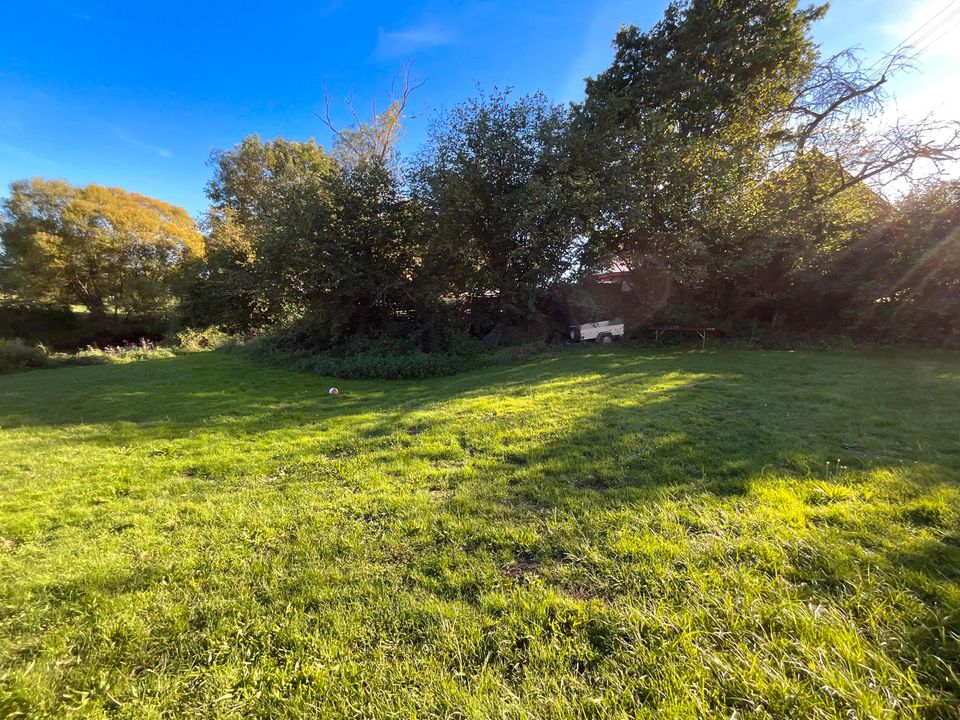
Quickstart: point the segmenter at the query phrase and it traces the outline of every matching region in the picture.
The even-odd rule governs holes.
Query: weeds
[[[48,353],[42,345],[29,346],[19,339],[7,340],[0,338],[0,374],[8,373],[23,370],[42,368],[48,367],[52,364]]]
[[[51,352],[41,344],[29,346],[18,340],[0,340],[0,374],[32,369],[53,368],[77,365],[94,365],[119,364],[143,360],[174,357],[178,352],[187,352],[220,347],[226,344],[226,338],[221,339],[206,331],[184,335],[185,342],[179,341],[175,344],[168,345],[142,339],[137,342],[126,342],[118,345],[99,347],[90,345],[73,353]]]

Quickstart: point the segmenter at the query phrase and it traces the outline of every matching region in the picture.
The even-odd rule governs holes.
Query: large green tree
[[[588,201],[583,207],[584,230],[589,236],[584,259],[589,264],[603,263],[612,255],[630,257],[667,267],[680,283],[702,282],[711,255],[724,240],[717,230],[733,207],[732,201],[766,171],[766,156],[782,135],[783,112],[814,65],[815,49],[809,35],[810,25],[824,12],[822,8],[799,9],[796,0],[692,0],[670,3],[661,22],[645,33],[634,26],[622,28],[614,40],[616,53],[611,67],[587,82],[585,101],[575,109],[574,133]]]
[[[282,140],[263,142],[253,135],[229,151],[214,153],[214,176],[207,188],[212,205],[208,218],[206,262],[194,272],[194,283],[187,289],[185,308],[187,322],[212,322],[230,327],[262,327],[292,322],[305,329],[303,341],[321,345],[338,344],[353,337],[390,335],[411,318],[420,324],[436,310],[439,290],[426,288],[430,268],[436,268],[425,242],[429,217],[421,205],[402,196],[396,175],[386,162],[373,157],[343,165],[316,144]]]
[[[184,260],[203,253],[202,238],[193,219],[180,207],[120,189],[97,186],[74,187],[63,181],[38,179],[12,182],[9,197],[3,201],[3,221],[0,234],[14,289],[25,298],[68,304],[81,304],[94,314],[147,314],[165,311],[172,301],[171,284]]]
[[[190,292],[188,305],[200,311],[214,307],[222,308],[223,314],[218,323],[230,326],[257,326],[301,316],[304,311],[305,275],[316,229],[330,212],[340,181],[341,169],[335,160],[313,141],[298,142],[281,139],[263,141],[255,135],[246,138],[231,150],[214,152],[211,161],[214,172],[206,190],[211,203],[207,218],[206,251],[207,260]]]
[[[576,233],[575,217],[568,198],[572,190],[572,159],[568,143],[568,114],[564,108],[552,104],[541,94],[515,98],[507,91],[470,99],[440,118],[431,131],[428,145],[416,160],[413,178],[414,194],[436,216],[437,236],[434,240],[434,251],[449,258],[451,279],[458,293],[476,309],[485,304],[493,307],[496,320],[508,324],[522,324],[539,318],[538,299],[565,272]]]
[[[864,240],[890,210],[876,190],[891,181],[909,177],[921,165],[934,172],[960,150],[960,124],[929,119],[879,127],[874,118],[885,105],[885,83],[910,60],[899,51],[870,68],[851,50],[823,59],[810,31],[826,6],[802,7],[794,0],[680,0],[669,5],[662,20],[648,31],[624,27],[615,39],[616,54],[611,67],[587,82],[585,101],[575,109],[571,141],[579,159],[579,208],[586,238],[581,259],[587,268],[616,264],[632,271],[632,285],[650,320],[662,309],[649,307],[651,297],[664,306],[663,315],[718,319],[744,318],[760,308],[768,319],[793,312],[793,322],[809,323],[843,316],[843,303],[850,299],[832,268]]]

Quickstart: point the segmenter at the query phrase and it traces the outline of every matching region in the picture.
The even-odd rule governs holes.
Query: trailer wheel
[[[604,344],[611,344],[613,341],[613,336],[608,333],[604,333],[598,337],[598,342]]]

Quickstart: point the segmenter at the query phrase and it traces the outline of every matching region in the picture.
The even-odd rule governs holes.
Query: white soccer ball
[[[336,395],[339,393],[338,388],[334,387],[331,387],[328,392],[332,395]]]

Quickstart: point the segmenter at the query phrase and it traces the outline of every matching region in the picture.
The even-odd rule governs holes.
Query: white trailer
[[[598,343],[607,344],[612,343],[615,338],[623,337],[625,331],[623,323],[615,323],[611,321],[602,321],[598,322],[582,324],[578,326],[571,326],[569,335],[572,342],[578,342],[588,340],[592,340]]]

